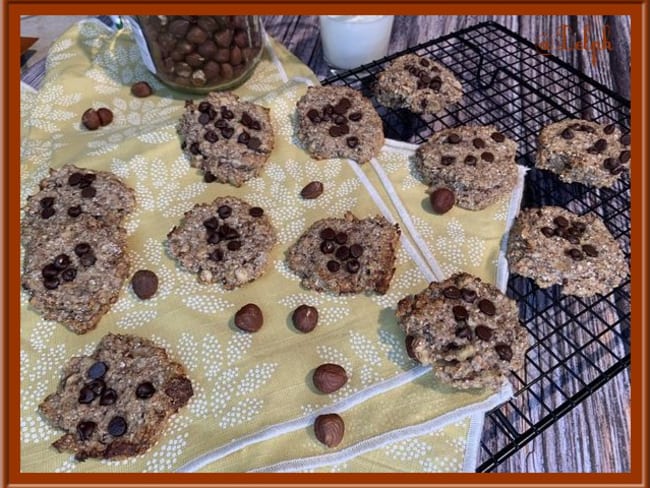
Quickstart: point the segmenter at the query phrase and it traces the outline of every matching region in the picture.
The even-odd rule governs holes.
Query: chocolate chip
[[[228,120],[232,120],[234,117],[234,113],[226,107],[222,106],[221,109],[221,115],[224,119]]]
[[[438,78],[439,79],[434,78],[429,85],[429,88],[433,90],[434,92],[438,92],[440,90],[442,83],[442,81]]]
[[[621,164],[625,164],[626,163],[630,160],[631,156],[631,155],[630,151],[626,150],[624,151],[622,151],[619,156],[619,161]]]
[[[553,228],[546,226],[541,228],[541,231],[543,235],[549,238],[554,236],[555,234],[555,232]]]
[[[241,123],[246,127],[250,127],[251,123],[254,121],[248,112],[244,111],[240,120]],[[308,115],[309,117],[309,112]]]
[[[445,155],[441,157],[441,164],[445,166],[448,166],[452,164],[456,161],[456,157],[455,156]]]
[[[125,434],[127,430],[127,422],[122,416],[116,416],[112,418],[107,427],[108,433],[114,437],[119,437]]]
[[[43,208],[48,208],[53,206],[54,202],[54,198],[52,197],[43,197],[39,202],[40,207]]]
[[[117,400],[117,392],[113,389],[108,388],[104,391],[100,398],[99,403],[100,405],[105,406],[114,404]]]
[[[215,250],[211,252],[208,256],[209,259],[216,262],[219,262],[223,260],[223,251],[220,249],[215,249]]]
[[[142,399],[148,399],[152,397],[156,391],[154,385],[149,381],[145,381],[137,385],[135,393],[137,398]]]
[[[346,142],[349,148],[353,149],[357,147],[359,143],[359,141],[358,137],[354,136],[351,136],[346,138]]]
[[[44,278],[54,278],[58,276],[59,272],[59,270],[52,264],[47,264],[47,265],[43,267],[41,273]]]
[[[203,101],[199,103],[198,107],[198,111],[202,113],[208,113],[212,106],[209,102],[205,101]]]
[[[346,267],[347,271],[353,274],[358,272],[360,268],[360,263],[357,259],[352,259],[347,262]]]
[[[240,236],[239,232],[235,229],[226,224],[225,224],[220,227],[219,232],[222,237],[227,240],[230,240],[239,238]]]
[[[465,325],[461,325],[455,329],[455,336],[462,339],[466,339],[469,341],[471,341],[473,337],[473,332],[471,328],[467,325],[463,323]]]
[[[343,245],[336,250],[335,254],[336,258],[340,260],[340,261],[344,261],[348,259],[350,256],[349,248],[347,246]]]
[[[323,113],[329,115],[333,114],[334,110],[332,105],[330,104],[326,104],[323,109]]]
[[[480,149],[485,147],[486,145],[484,140],[480,138],[474,138],[472,142],[473,146],[477,149]]]
[[[569,222],[565,217],[561,216],[558,216],[553,219],[553,221],[558,227],[562,228],[566,228],[569,226]]]
[[[605,126],[603,130],[605,134],[609,135],[615,132],[615,124],[611,124],[606,126]]]
[[[74,249],[75,254],[80,257],[83,255],[88,253],[91,249],[90,245],[87,243],[84,242],[77,244]]]
[[[47,207],[43,209],[42,210],[40,214],[41,218],[45,219],[49,219],[51,217],[56,213],[54,208],[52,207]]]
[[[94,265],[96,261],[96,257],[93,252],[89,252],[87,253],[82,255],[79,260],[82,265],[86,267]]]
[[[322,194],[324,189],[323,184],[319,181],[312,181],[305,186],[301,191],[300,194],[303,199],[316,199]]]
[[[570,257],[575,261],[580,261],[584,259],[584,255],[583,252],[578,249],[574,248],[570,248],[565,251],[565,254]]]
[[[90,404],[96,397],[95,393],[89,388],[87,386],[83,386],[85,387],[82,387],[79,393],[78,399],[78,403],[85,404]]]
[[[199,155],[200,153],[200,148],[199,143],[195,142],[190,145],[190,152],[194,155]]]
[[[492,329],[484,325],[478,325],[475,329],[476,334],[481,340],[485,341],[489,341],[492,337],[493,331]]]
[[[594,144],[594,148],[595,148],[597,152],[601,153],[606,150],[607,146],[608,145],[606,140],[601,138],[597,140]]]
[[[494,346],[497,353],[500,359],[507,361],[511,360],[513,356],[513,353],[511,347],[505,344],[498,344]]]
[[[93,131],[98,129],[101,125],[101,121],[99,115],[95,109],[89,107],[82,115],[81,121],[84,126],[89,130]]]
[[[429,67],[430,63],[427,59],[423,58],[422,57],[419,61],[419,64],[424,67]]]
[[[203,222],[204,227],[208,228],[206,229],[214,230],[218,229],[219,225],[219,220],[218,218],[213,216],[207,219]]]
[[[234,129],[231,127],[225,127],[220,130],[221,134],[224,138],[229,139],[234,135]]]
[[[135,96],[140,98],[145,97],[152,95],[153,91],[152,87],[145,81],[139,81],[131,86],[131,93]]]
[[[338,115],[338,114],[333,117],[333,120],[336,125],[343,125],[348,120],[342,115]]]
[[[242,248],[242,242],[238,240],[232,240],[228,242],[227,246],[228,250],[232,251],[236,251]]]
[[[561,133],[561,137],[566,140],[570,140],[574,138],[574,134],[572,130],[571,129],[567,127]]]
[[[81,441],[85,441],[89,440],[93,433],[96,427],[96,423],[92,421],[83,421],[78,423],[77,428],[77,432]]]
[[[443,294],[446,298],[451,299],[457,299],[461,298],[461,293],[460,289],[455,286],[449,286],[443,289]]]
[[[494,156],[491,152],[487,151],[481,154],[481,159],[487,162],[493,162],[494,160]]]
[[[621,144],[623,144],[629,146],[631,142],[631,137],[630,133],[626,133],[621,136],[619,140]]]
[[[363,253],[363,248],[361,245],[357,244],[352,244],[349,249],[350,251],[350,255],[354,258],[359,258]]]
[[[329,128],[328,132],[331,137],[339,137],[343,135],[344,135],[344,133],[342,127],[343,126],[339,126],[335,125]]]
[[[468,312],[466,308],[460,305],[457,305],[452,308],[452,312],[454,316],[455,319],[460,321],[462,320],[466,320],[469,316]]]
[[[312,108],[307,112],[307,116],[310,120],[313,123],[317,123],[321,122],[320,114],[318,110]]]
[[[221,240],[221,236],[218,232],[218,231],[214,229],[210,229],[209,231],[208,229],[208,233],[206,241],[210,244],[214,245],[219,243]]]
[[[321,239],[326,240],[334,240],[336,236],[336,233],[332,228],[328,227],[321,230],[319,235]]]
[[[592,257],[597,257],[599,254],[597,250],[594,246],[589,244],[584,244],[586,245],[582,245],[582,250],[587,256]]]
[[[340,270],[340,263],[337,261],[331,260],[326,263],[326,265],[327,269],[331,272],[334,273]]]
[[[496,311],[495,306],[493,302],[487,299],[481,299],[478,303],[479,310],[485,314],[489,316],[491,316],[495,315]]]
[[[227,121],[223,119],[218,119],[215,123],[215,127],[221,129],[228,127],[230,127]]]
[[[50,277],[52,278],[47,278],[43,280],[43,284],[46,289],[51,290],[57,289],[60,283],[59,279],[56,277]]]
[[[430,194],[429,199],[434,213],[439,214],[443,214],[447,212],[454,206],[455,202],[455,195],[453,191],[447,188],[438,188]]]
[[[446,139],[446,142],[452,144],[457,144],[461,142],[462,141],[462,137],[459,135],[455,133],[451,133]]]
[[[611,158],[606,158],[603,163],[604,168],[611,171],[613,169],[620,165],[620,163],[617,159]]]
[[[472,155],[468,155],[464,160],[464,163],[467,165],[471,166],[475,166],[477,162],[477,158]]]
[[[244,131],[242,131],[239,135],[237,139],[237,142],[245,145],[249,142],[250,138],[250,134],[248,132]]]
[[[113,112],[109,109],[104,107],[97,109],[97,113],[99,117],[101,126],[105,126],[109,124],[113,121]]]
[[[321,244],[320,249],[322,253],[327,254],[333,253],[336,247],[333,241],[323,241]]]
[[[264,210],[260,207],[251,207],[249,211],[249,215],[255,218],[263,217],[261,216],[264,214]]]
[[[73,281],[76,277],[76,269],[74,268],[67,268],[61,273],[61,277],[64,281],[69,282]]]
[[[263,326],[263,315],[261,310],[256,304],[249,303],[237,311],[234,318],[235,325],[240,329],[247,332],[256,332]]]
[[[96,196],[96,190],[94,187],[90,186],[85,188],[81,191],[81,197],[84,198],[92,198]]]
[[[611,169],[610,172],[611,175],[617,175],[625,171],[625,167],[622,165],[620,165],[616,167]]]
[[[89,389],[93,391],[93,393],[97,396],[101,395],[104,391],[106,387],[106,385],[102,378],[96,378],[86,385]]]
[[[573,222],[573,227],[575,230],[577,232],[581,234],[584,233],[587,227],[585,223],[580,221],[577,221]]]
[[[415,354],[414,347],[415,337],[408,334],[405,338],[405,347],[408,357],[412,359],[417,361],[417,358]]]
[[[504,141],[505,139],[505,135],[499,132],[495,132],[491,134],[491,137],[494,141],[499,143]]]
[[[318,322],[318,312],[316,308],[303,304],[295,309],[292,315],[292,322],[295,328],[301,332],[306,333],[311,332],[316,326]]]
[[[261,141],[259,138],[255,137],[251,137],[247,143],[247,148],[254,151],[258,150],[261,145]]]
[[[201,113],[198,118],[198,122],[202,125],[205,125],[209,123],[210,121],[210,115],[207,113]]]
[[[231,216],[232,212],[232,208],[230,206],[226,205],[222,205],[218,207],[217,212],[220,218],[225,219]]]
[[[350,114],[349,113],[348,117],[350,121],[358,122],[359,121],[362,119],[362,112],[354,112]]]
[[[68,208],[67,213],[70,217],[76,218],[77,217],[82,213],[81,206],[77,205],[78,206],[73,206]]]
[[[140,269],[134,273],[131,279],[131,285],[133,290],[137,297],[144,300],[153,297],[157,292],[159,280],[156,274],[152,271],[144,269]]]
[[[204,138],[205,140],[211,143],[214,143],[218,141],[218,136],[215,131],[209,130],[205,132]]]
[[[71,262],[70,258],[67,254],[63,253],[58,255],[54,258],[53,263],[54,267],[59,270],[63,270],[69,266]]]
[[[351,101],[347,98],[343,97],[337,104],[334,108],[334,112],[341,115],[345,113],[351,106]]]
[[[476,299],[477,298],[477,294],[474,290],[466,288],[462,288],[461,292],[463,300],[469,303],[473,303]]]
[[[347,244],[348,236],[345,232],[337,232],[334,239],[339,245]]]

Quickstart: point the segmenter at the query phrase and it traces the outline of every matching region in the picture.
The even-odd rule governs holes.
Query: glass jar
[[[163,82],[173,88],[183,91],[202,94],[212,91],[233,89],[247,80],[260,60],[263,46],[263,29],[260,16],[160,16],[133,16],[126,19],[132,28],[142,53],[143,60],[149,69]]]

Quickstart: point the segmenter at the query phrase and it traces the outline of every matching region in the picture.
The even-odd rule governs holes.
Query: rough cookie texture
[[[270,155],[274,145],[274,134],[269,114],[269,109],[253,103],[239,100],[238,96],[230,92],[215,92],[208,94],[207,98],[199,103],[188,102],[177,129],[182,139],[181,146],[189,158],[192,166],[200,169],[204,172],[205,180],[231,184],[238,187],[248,180],[259,175]]]
[[[49,176],[41,181],[39,192],[28,197],[21,226],[21,238],[26,248],[58,232],[61,227],[73,222],[83,215],[89,215],[108,225],[118,225],[135,207],[135,191],[124,184],[120,179],[110,172],[85,169],[70,165],[66,165],[58,169],[51,169]]]
[[[416,171],[423,182],[430,185],[429,193],[439,188],[448,188],[454,192],[456,206],[471,210],[481,210],[510,194],[517,182],[518,169],[515,160],[517,144],[491,126],[463,126],[455,128],[442,130],[433,134],[429,140],[417,149],[414,158]]]
[[[522,368],[527,344],[527,332],[518,319],[518,308],[515,301],[507,297],[494,286],[466,273],[459,273],[442,282],[433,282],[419,294],[408,296],[399,301],[396,313],[399,326],[410,336],[412,353],[419,362],[432,365],[433,374],[442,381],[462,389],[480,387],[485,387],[496,390],[502,385],[510,370],[516,371]]]
[[[76,459],[81,461],[87,458],[125,458],[143,453],[156,443],[170,417],[188,402],[193,394],[192,384],[182,365],[171,360],[164,349],[155,345],[151,341],[136,336],[108,334],[104,336],[91,356],[72,357],[64,366],[62,377],[56,392],[47,396],[39,407],[41,413],[52,425],[67,432],[52,444],[57,450],[74,452]]]
[[[531,278],[543,289],[556,284],[562,285],[562,294],[585,297],[607,293],[621,284],[628,273],[628,267],[624,255],[619,246],[600,218],[593,214],[579,216],[559,207],[548,206],[522,210],[514,223],[509,236],[507,255],[510,272]]]
[[[343,218],[328,218],[317,221],[309,228],[289,250],[287,261],[290,268],[301,277],[303,286],[320,291],[330,291],[338,294],[371,291],[383,294],[387,292],[395,269],[396,252],[400,234],[399,226],[390,224],[384,217],[380,216],[358,219],[348,211]]]
[[[168,247],[171,254],[183,268],[198,274],[199,280],[204,283],[221,283],[225,289],[230,290],[257,279],[264,273],[267,266],[269,254],[276,241],[276,234],[270,220],[260,207],[252,207],[244,201],[233,197],[219,197],[209,204],[197,204],[190,211],[186,212],[182,221],[168,233]]]
[[[307,92],[297,103],[298,128],[297,137],[311,156],[317,159],[340,158],[348,158],[363,164],[378,155],[384,143],[383,127],[381,119],[370,102],[359,92],[349,87],[335,86],[309,87]]]
[[[126,232],[122,228],[115,226],[108,226],[88,215],[81,215],[74,222],[61,226],[47,239],[40,239],[38,244],[31,247],[25,256],[22,285],[31,294],[30,303],[45,319],[60,322],[77,334],[82,334],[94,329],[101,318],[116,300],[129,271],[129,262],[126,251]]]
[[[451,104],[458,102],[462,97],[463,93],[462,86],[450,71],[442,65],[430,59],[413,54],[407,54],[396,59],[378,76],[375,91],[376,99],[384,106],[396,109],[404,108],[418,114],[433,114],[441,111]]]
[[[611,187],[620,177],[622,173],[629,170],[630,152],[630,133],[623,134],[615,124],[603,125],[589,121],[577,119],[569,119],[546,126],[539,135],[536,167],[557,173],[561,181],[569,183],[578,182],[588,186],[603,187]]]

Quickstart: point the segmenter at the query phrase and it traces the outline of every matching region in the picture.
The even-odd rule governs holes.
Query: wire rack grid
[[[546,124],[567,118],[583,118],[602,123],[616,122],[624,133],[629,131],[630,105],[628,101],[554,56],[539,50],[533,43],[496,23],[485,22],[424,43],[378,61],[327,78],[322,84],[343,84],[359,90],[372,101],[383,121],[385,137],[416,143],[424,142],[434,131],[464,124],[492,124],[518,143],[518,163],[529,167],[521,207],[558,205],[580,214],[595,212],[605,223],[622,248],[629,263],[630,251],[630,192],[629,175],[624,175],[612,189],[589,188],[580,184],[565,184],[549,172],[536,170],[534,166],[538,134]],[[630,279],[609,294],[590,298],[567,297],[560,294],[558,286],[540,290],[531,280],[511,275],[506,293],[519,303],[521,321],[528,330],[531,343],[526,355],[526,370],[511,377],[516,393],[511,400],[486,415],[477,471],[489,472],[630,365]],[[371,92],[377,75],[395,58],[407,52],[436,59],[450,69],[463,84],[464,96],[460,103],[436,116],[417,116],[405,110],[394,110],[378,105]]]

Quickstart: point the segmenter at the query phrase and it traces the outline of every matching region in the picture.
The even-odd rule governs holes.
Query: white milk
[[[331,66],[336,68],[349,69],[384,57],[387,53],[394,17],[390,15],[357,15],[353,16],[333,15],[319,16],[321,37],[325,61]]]

